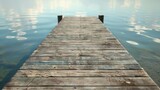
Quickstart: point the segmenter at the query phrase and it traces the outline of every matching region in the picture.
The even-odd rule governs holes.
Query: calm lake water
[[[105,23],[104,23],[126,48],[141,65],[158,85],[160,86],[160,9],[159,11],[160,5],[160,0],[0,0],[0,89],[6,82],[25,61],[47,35],[57,24],[57,15],[61,14],[65,16],[97,16],[101,14],[105,15]]]

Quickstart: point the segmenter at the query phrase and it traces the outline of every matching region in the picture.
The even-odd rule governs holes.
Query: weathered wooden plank
[[[95,50],[93,51],[98,50],[102,51],[105,50],[114,50],[112,51],[117,50],[125,50],[125,49],[121,47],[122,48],[91,48],[93,47],[89,48],[85,48],[81,47],[83,48],[79,48],[77,49],[76,47],[72,48],[65,48],[61,47],[63,48],[59,48],[57,49],[58,48],[56,47],[51,47],[53,48],[49,47],[41,47],[42,51],[43,49],[46,50],[55,50],[56,49],[57,50],[64,50],[64,51],[67,50]],[[54,48],[55,48],[55,49],[54,49]]]
[[[61,20],[66,21],[77,21],[77,20],[82,22],[87,21],[93,21],[100,22],[100,20],[95,18],[96,17],[66,17]]]
[[[111,52],[110,53],[108,49],[108,52],[102,51],[97,51],[97,52],[89,50],[89,52],[87,51],[77,50],[79,49],[69,50],[70,49],[66,50],[60,49],[56,49],[52,51],[52,50],[46,48],[42,48],[42,49],[39,49],[34,52],[35,56],[38,54],[57,54],[57,53],[61,54],[59,53],[64,54],[71,54],[77,56],[78,53],[78,56],[97,56],[98,55],[102,57],[104,56],[108,56],[111,55],[109,56],[122,57],[120,56],[125,57],[131,57],[131,55],[129,53],[125,52],[116,52],[116,49],[114,52],[114,50]],[[48,51],[43,51],[43,49],[45,49]]]
[[[61,37],[59,38],[63,37],[66,38],[70,37],[74,38],[77,37],[75,38],[80,37],[87,37],[85,36],[90,37],[111,37],[112,36],[113,37],[111,33],[104,33],[105,31],[100,30],[96,31],[98,30],[94,30],[94,32],[98,31],[96,32],[102,32],[100,33],[96,34],[98,33],[90,34],[80,34],[78,33],[74,34],[76,33],[71,34],[73,33],[65,34],[54,34],[56,33],[52,34],[50,34],[46,37],[49,38],[49,37],[53,38],[53,37],[57,38]],[[71,30],[66,30],[69,31],[73,31]],[[83,30],[78,31],[80,32]]]
[[[123,47],[119,44],[115,44],[105,43],[104,44],[98,45],[83,45],[85,44],[78,45],[80,44],[74,45],[40,45],[38,46],[45,47],[50,47],[51,48],[56,46],[57,47],[61,47],[65,48],[68,47],[69,48],[74,47],[72,48],[77,47],[81,48],[82,47],[87,48],[91,47],[89,48],[121,48]],[[54,49],[55,49],[55,48],[54,47]]]
[[[100,39],[103,41],[106,40],[114,40],[116,38],[112,37],[108,37],[101,39],[103,38],[95,38],[91,37],[77,38],[56,38],[52,37],[54,38],[49,38],[45,41],[48,42],[53,42],[57,41],[70,40],[81,40],[85,42],[85,39],[87,41],[88,39],[89,43],[91,39],[93,41],[94,39],[95,42]],[[66,41],[69,42],[71,41]]]
[[[106,42],[103,43],[99,42],[93,43],[81,42],[83,43],[77,42],[69,42],[71,43],[67,42],[44,42],[39,45],[51,45],[51,44],[56,46],[57,45],[65,45],[63,44],[68,45],[85,45],[83,44],[90,45],[100,45],[111,44],[115,42],[111,42],[104,43]],[[124,51],[126,51],[125,49]],[[117,43],[115,43],[115,44],[116,44]],[[84,51],[85,51],[85,50],[84,49]],[[107,49],[107,51],[108,51],[108,50]],[[117,50],[117,52],[118,52],[118,51]]]
[[[66,28],[66,32],[62,30],[64,29],[63,28],[59,28],[55,31],[53,32],[55,33],[51,33],[48,35],[56,35],[54,34],[59,35],[63,35],[68,34],[66,35],[70,34],[73,35],[74,33],[74,35],[78,34],[76,35],[80,34],[78,35],[84,34],[89,35],[93,34],[94,35],[106,35],[110,34],[110,32],[104,31],[103,28],[99,29],[99,30],[95,28],[96,29],[90,29],[92,28],[88,29],[80,29],[75,31],[75,29],[72,29]],[[73,33],[68,33],[71,32]],[[58,32],[58,30],[59,30],[59,31]],[[87,31],[86,32],[86,30],[87,30]],[[90,31],[89,32],[89,30],[90,30]]]
[[[65,37],[66,40],[74,40],[72,39],[77,40],[75,39],[80,40],[93,39],[102,39],[108,37],[114,37],[110,35],[101,36],[103,35],[95,36],[72,36],[74,35],[70,36],[61,36],[63,35],[59,36],[61,35],[57,36],[53,36],[51,35],[46,37],[52,40],[57,39],[62,40],[63,38],[63,41]],[[115,43],[117,43],[116,41]]]
[[[78,57],[82,56],[93,57],[98,57],[100,55],[104,58],[109,59],[107,58],[112,59],[122,58],[126,59],[124,58],[131,59],[132,59],[132,57],[128,55],[128,56],[119,55],[117,56],[111,55],[113,56],[106,57],[109,55],[95,54],[91,54],[77,53],[64,53],[56,52],[58,53],[53,53],[47,54],[49,53],[45,54],[46,53],[42,54],[44,53],[40,54],[36,54],[33,56],[45,57],[43,56],[48,57],[61,57],[59,56],[64,57]],[[121,56],[123,57],[120,57]]]
[[[94,61],[99,61],[103,60],[110,61],[122,61],[122,62],[126,60],[133,60],[133,58],[131,57],[125,58],[127,57],[100,57],[90,56],[86,56],[82,55],[84,56],[77,56],[79,57],[75,56],[71,57],[66,56],[60,57],[62,56],[31,56],[28,61],[38,61],[36,60],[45,61],[60,60],[69,60],[74,61],[79,60]]]
[[[75,39],[67,40],[63,39],[65,40],[60,40],[58,41],[57,39],[57,41],[50,38],[44,39],[46,40],[42,42],[50,42],[48,41],[53,42],[65,42],[78,43],[76,42],[81,43],[81,42],[84,43],[97,43],[101,42],[102,43],[106,43],[110,41],[116,40],[116,38],[114,37],[107,37],[105,38],[100,40],[94,41],[97,39],[84,40],[73,40]]]
[[[32,56],[51,56],[52,57],[56,56],[69,57],[73,57],[71,56],[75,57],[75,56],[79,57],[83,56],[92,57],[96,57],[100,56],[104,58],[107,58],[105,57],[110,58],[132,58],[132,56],[130,54],[126,53],[119,53],[109,52],[111,53],[105,52],[107,53],[99,52],[100,53],[92,52],[84,52],[78,51],[80,52],[73,52],[75,51],[71,52],[68,52],[67,50],[63,52],[63,50],[58,51],[60,50],[58,50],[52,51],[48,49],[45,48],[47,51],[42,52],[41,50],[36,51],[33,55],[32,53]]]
[[[134,60],[130,60],[116,61],[98,61],[84,60],[79,60],[77,61],[73,60],[75,61],[71,60],[53,60],[45,61],[39,60],[31,61],[32,60],[28,61],[24,64],[34,64],[32,65],[37,64],[42,65],[40,64],[47,65],[115,65],[130,64],[139,64]]]
[[[55,31],[51,33],[50,32],[48,36],[54,36],[52,37],[57,36],[69,36],[69,35],[73,36],[77,35],[77,37],[80,36],[92,36],[90,37],[97,36],[108,36],[109,37],[110,36],[115,37],[110,34],[112,33],[102,30],[97,30],[87,31],[87,32],[84,30],[80,30],[74,31],[71,29],[66,29],[66,32],[65,32],[61,29],[57,29],[60,31]],[[71,31],[73,32],[71,33],[66,33],[70,31]]]
[[[71,77],[75,77],[73,76],[79,77],[77,76],[82,77],[145,77],[149,76],[143,71],[145,70],[18,70],[18,71],[15,76],[16,77],[47,77],[45,78],[50,77],[61,76],[61,77],[63,76],[68,77],[66,76]]]
[[[61,23],[68,22],[78,22],[76,23],[81,22],[86,22],[87,23],[88,22],[92,24],[100,23],[103,23],[99,20],[93,19],[84,19],[86,20],[82,19],[76,19],[72,20],[74,19],[69,20],[69,18],[67,19],[66,17],[62,19]],[[93,23],[93,22],[94,22],[95,23]]]
[[[93,55],[97,54],[102,55],[109,55],[116,56],[114,55],[118,56],[116,55],[123,56],[130,56],[130,54],[124,50],[95,50],[97,51],[93,50],[77,50],[79,49],[71,50],[67,49],[69,50],[60,50],[54,49],[56,50],[50,50],[48,49],[47,51],[43,51],[43,49],[36,49],[38,50],[34,51],[34,54],[39,53],[47,54],[48,52],[48,54],[59,53],[67,53],[72,54],[76,53],[81,54],[88,54]]]
[[[67,87],[55,87],[57,86],[49,87],[32,87],[26,86],[28,87],[7,87],[2,90],[158,90],[160,89],[156,86],[115,86],[111,87],[113,86],[109,86],[105,87],[107,86],[101,87],[81,87],[77,86]]]
[[[74,24],[69,25],[65,24],[67,25],[64,24],[62,25],[58,25],[58,28],[62,28],[63,30],[63,28],[76,29],[78,28],[83,29],[93,29],[91,28],[98,29],[107,29],[102,25],[96,25],[98,24],[90,25],[72,25]]]
[[[110,44],[116,45],[120,44],[120,43],[112,41],[108,42],[98,42],[94,43],[82,42],[83,43],[79,42],[69,42],[71,43],[67,42],[69,43],[65,42],[58,42],[60,43],[52,42],[45,43],[47,42],[45,42],[40,45],[44,46],[42,45],[46,46],[45,45],[49,46],[53,46],[56,45],[54,46],[59,45],[65,45],[63,44],[70,45],[112,45]]]
[[[82,30],[84,25],[86,28],[87,26],[87,28],[92,26],[95,27],[100,27],[107,28],[103,26],[104,25],[100,23],[96,24],[91,21],[93,23],[87,23],[90,21],[88,21],[84,23],[79,22],[79,24],[76,23],[77,21],[73,24],[71,24],[67,22],[63,22],[63,24],[59,24],[58,27],[60,26],[64,27],[62,26],[70,26],[68,27],[73,26],[82,26]]]
[[[38,48],[49,50],[56,50],[54,49],[61,50],[124,50],[124,48],[122,46],[118,45],[107,46],[103,46],[99,45],[99,47],[97,44],[98,47],[90,45],[86,46],[81,45],[83,46],[76,46],[76,45],[72,47],[73,46],[67,45],[65,46],[49,46],[51,47],[47,46],[49,47],[45,46],[41,46]],[[90,48],[90,46],[91,46],[91,47]]]
[[[76,42],[72,41],[51,41],[47,40],[49,41],[45,41],[42,43],[41,44],[41,45],[45,44],[43,45],[47,44],[58,45],[67,45],[65,44],[72,45],[82,45],[80,44],[84,45],[82,44],[91,45],[99,45],[112,44],[118,44],[120,43],[108,42],[104,42],[98,41],[100,42],[96,41],[97,42],[89,41],[91,42],[83,41],[85,42],[79,41],[74,41]],[[125,51],[126,51],[126,50],[125,49]]]
[[[75,56],[82,57],[99,57],[103,58],[107,56],[111,57],[109,58],[114,57],[114,58],[117,57],[122,58],[127,57],[125,58],[129,57],[133,57],[125,50],[76,50],[78,49],[73,50],[67,49],[69,50],[58,50],[56,49],[52,50],[45,48],[42,48],[35,50],[32,55],[33,56],[37,54],[57,54],[57,53],[61,54],[59,53],[64,54],[71,54],[75,55],[74,58]],[[98,55],[100,56],[97,56]]]
[[[102,60],[98,61],[90,60],[56,60],[50,59],[52,60],[43,61],[45,60],[29,60],[24,64],[31,64],[35,65],[33,64],[46,65],[115,65],[130,64],[139,64],[134,60],[130,60],[116,61],[110,61]]]
[[[46,78],[38,77],[37,78],[33,77],[13,77],[11,81],[6,85],[9,86],[143,86],[147,85],[152,86],[156,84],[149,78],[147,77],[50,77]]]
[[[109,33],[106,34],[105,32],[99,33],[96,32],[98,31],[94,31],[93,35],[92,33],[84,34],[77,33],[77,32],[73,34],[69,33],[66,34],[59,32],[52,34],[48,35],[47,38],[87,38],[85,37],[90,38],[103,38],[108,37],[106,38],[114,37]],[[79,32],[81,32],[80,30]],[[68,31],[69,31],[69,30],[68,29]],[[116,40],[116,42],[117,42],[117,41]]]
[[[77,52],[81,52],[81,53],[105,53],[105,54],[109,54],[109,53],[116,54],[116,53],[119,53],[119,54],[130,54],[125,49],[122,49],[122,50],[121,49],[117,49],[117,50],[111,50],[111,49],[106,50],[105,48],[104,50],[92,50],[91,48],[90,50],[79,50],[80,49],[70,50],[69,48],[68,50],[57,50],[57,49],[54,49],[54,50],[48,50],[46,52],[55,52],[58,51],[58,52],[70,52],[70,53],[75,52],[76,54]],[[43,52],[43,50],[41,48],[39,48],[33,52]],[[60,44],[61,45],[61,44]],[[44,52],[45,52],[45,51]]]
[[[118,65],[46,65],[32,64],[26,64],[26,63],[19,69],[24,69],[22,70],[29,69],[33,70],[37,69],[35,70],[43,69],[41,70],[47,69],[62,70],[141,70],[142,68],[137,64],[128,64],[124,65],[126,64]]]
[[[73,35],[80,33],[79,34],[83,33],[83,35],[93,35],[91,34],[95,35],[108,35],[112,33],[107,30],[105,29],[107,28],[103,28],[97,29],[98,28],[93,28],[89,27],[91,28],[86,29],[88,28],[82,28],[84,29],[80,28],[75,29],[71,28],[66,28],[65,31],[66,29],[66,33],[63,28],[56,28],[55,31],[50,32],[48,35],[60,35],[56,33],[65,33]],[[73,31],[69,33],[68,32],[68,31]],[[96,31],[97,33],[98,34],[95,33]],[[88,34],[89,32],[90,34]],[[86,30],[87,30],[87,31],[86,32]],[[53,34],[53,32],[54,32],[54,33]]]

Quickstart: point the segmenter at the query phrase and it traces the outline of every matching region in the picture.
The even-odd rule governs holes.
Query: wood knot
[[[129,80],[127,80],[123,82],[122,85],[127,86],[135,85],[134,84],[134,82]]]

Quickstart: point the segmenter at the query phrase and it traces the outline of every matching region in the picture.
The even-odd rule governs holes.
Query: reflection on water
[[[135,5],[134,5],[136,9],[140,8],[141,4],[141,0],[135,0]]]
[[[109,8],[113,9],[116,8],[116,0],[110,0],[109,3]]]
[[[15,71],[28,57],[31,53],[47,35],[57,23],[57,15],[72,16],[97,16],[100,14],[105,14],[105,25],[110,28],[110,30],[121,42],[151,76],[155,80],[158,85],[160,85],[160,65],[159,67],[160,61],[160,30],[160,16],[159,5],[160,1],[158,0],[110,0],[51,0],[0,0],[0,34],[1,32],[0,39],[0,78],[1,84],[6,83],[7,78],[12,76]]]
[[[139,45],[137,42],[133,41],[125,41],[128,43],[134,45]]]
[[[156,38],[148,35],[144,33],[146,33],[148,31],[159,31],[159,27],[154,27],[158,25],[142,25],[138,24],[136,19],[134,15],[130,18],[130,25],[134,27],[128,29],[128,30],[136,33],[137,34],[145,37],[153,40],[154,42],[159,43],[160,43],[160,38]],[[153,23],[152,22],[152,24],[153,24]]]
[[[124,4],[121,6],[126,8],[131,6],[130,5],[131,0],[124,0]]]
[[[87,16],[86,13],[87,12],[76,12],[75,16],[79,17],[83,17]]]
[[[6,17],[6,21],[7,21],[9,25],[8,26],[8,30],[10,30],[12,34],[13,33],[16,35],[12,36],[14,35],[10,36],[11,35],[6,36],[7,39],[14,39],[14,38],[18,40],[26,40],[27,38],[25,36],[26,34],[27,33],[22,30],[23,26],[21,22],[21,19],[19,18],[21,18],[19,14],[15,12],[13,11],[15,10],[10,10],[10,11]]]
[[[13,35],[7,35],[6,38],[9,39],[25,40],[27,40],[26,34],[28,33],[25,31],[29,30],[33,30],[37,29],[37,25],[38,21],[37,18],[40,13],[43,13],[43,6],[42,2],[43,4],[42,0],[38,0],[37,3],[37,7],[35,8],[29,8],[26,13],[27,13],[28,16],[34,16],[32,17],[24,17],[21,15],[19,14],[22,14],[17,12],[13,9],[10,9],[9,12],[4,12],[5,14],[5,18],[8,23],[8,31],[9,29],[12,34],[13,32]],[[36,33],[39,31],[33,31]]]

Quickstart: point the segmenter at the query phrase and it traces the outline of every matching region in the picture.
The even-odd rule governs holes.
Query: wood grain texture
[[[20,70],[16,73],[15,77],[58,77],[56,76],[63,77],[79,77],[77,76],[82,77],[145,77],[149,76],[143,71],[145,70]]]
[[[71,87],[58,87],[54,86],[50,87],[32,87],[26,86],[28,87],[5,87],[4,90],[159,90],[159,88],[155,86],[128,86],[122,87],[124,86],[120,86],[114,87],[116,86],[110,87],[112,86],[105,87],[107,86],[99,87],[79,87],[75,86]]]
[[[151,82],[151,79],[147,77],[46,77],[48,78],[42,77],[44,78],[38,77],[20,77],[22,78],[17,77],[13,77],[12,80],[12,82],[8,83],[7,86],[33,86],[31,87],[36,86],[53,86],[51,85],[56,86],[150,86],[155,85],[154,82]]]
[[[95,17],[65,17],[48,35],[44,40],[32,54],[12,78],[6,85],[2,90],[160,90],[159,88],[138,63],[112,34],[101,22],[100,20]]]

